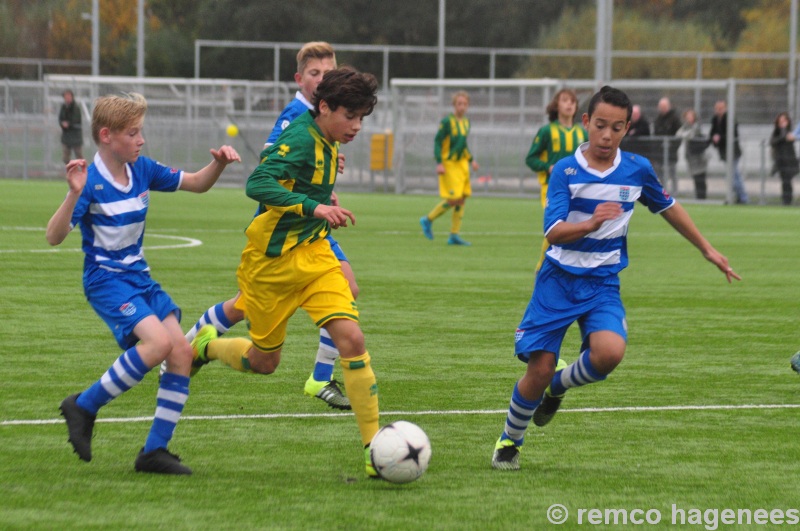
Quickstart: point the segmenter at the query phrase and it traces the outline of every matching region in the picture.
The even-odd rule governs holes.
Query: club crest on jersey
[[[630,187],[625,186],[621,186],[619,190],[619,199],[622,201],[628,201],[630,197]]]
[[[132,302],[127,302],[122,305],[119,309],[123,315],[129,317],[135,314],[137,310],[136,306]]]
[[[149,191],[145,191],[138,195],[139,198],[142,202],[145,207],[149,206]]]
[[[518,328],[515,333],[515,343],[520,341],[522,338],[524,334],[524,330]]]

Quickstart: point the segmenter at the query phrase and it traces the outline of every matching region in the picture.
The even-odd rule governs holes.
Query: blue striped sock
[[[522,397],[518,390],[518,384],[515,384],[510,403],[504,430],[501,439],[511,439],[517,446],[521,446],[524,441],[524,435],[531,420],[534,411],[541,401],[541,398],[534,401],[529,401]]]
[[[186,338],[190,343],[202,327],[209,324],[213,325],[220,336],[227,332],[235,323],[231,323],[224,313],[223,308],[224,301],[209,308],[186,334]]]
[[[550,384],[550,393],[555,396],[563,395],[568,389],[581,386],[600,381],[605,380],[607,376],[599,373],[590,362],[590,350],[586,349],[576,361],[561,371],[556,372]]]
[[[122,354],[99,380],[80,394],[77,400],[77,405],[95,415],[100,408],[115,398],[136,385],[141,381],[150,369],[141,359],[135,346]]]
[[[319,381],[331,381],[333,374],[335,359],[340,355],[326,329],[320,328],[319,346],[313,373],[314,380]]]
[[[144,454],[159,448],[166,448],[173,435],[177,423],[182,413],[189,394],[189,377],[167,372],[162,375],[157,395],[157,405],[153,423],[144,447]]]

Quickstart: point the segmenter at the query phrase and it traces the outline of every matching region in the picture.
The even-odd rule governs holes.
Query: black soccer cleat
[[[565,395],[557,396],[553,396],[545,392],[541,402],[534,411],[532,421],[537,426],[542,427],[550,422],[558,410]]]
[[[67,397],[62,402],[60,406],[61,415],[65,418],[68,430],[68,441],[72,444],[74,451],[78,455],[80,459],[88,462],[92,460],[91,445],[91,441],[96,417],[82,408],[76,403],[79,393]]]
[[[135,462],[135,470],[138,472],[179,475],[191,475],[193,470],[182,464],[178,456],[169,452],[166,448],[158,448],[145,454],[143,447]]]

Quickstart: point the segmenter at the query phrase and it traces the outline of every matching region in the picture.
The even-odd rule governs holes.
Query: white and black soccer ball
[[[372,463],[380,477],[392,483],[409,483],[421,477],[428,467],[431,455],[431,445],[426,433],[416,424],[406,421],[395,421],[381,428],[372,439],[370,446],[370,455]]]

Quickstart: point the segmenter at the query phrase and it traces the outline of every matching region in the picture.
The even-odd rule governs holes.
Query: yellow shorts
[[[273,258],[266,256],[249,242],[243,251],[237,275],[241,295],[235,306],[245,313],[251,339],[257,349],[263,352],[274,352],[281,348],[285,340],[288,321],[298,308],[303,308],[319,328],[332,319],[343,318],[358,321],[359,314],[348,283],[341,270],[340,263],[333,253],[330,245],[324,238],[307,245],[298,247],[282,256]]]
[[[445,173],[439,176],[439,185],[440,197],[444,199],[459,199],[471,196],[470,172],[469,161],[466,159],[455,161],[443,161]]]

